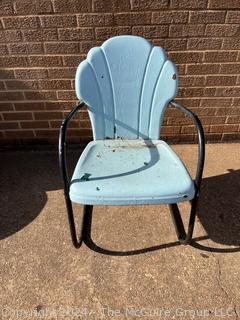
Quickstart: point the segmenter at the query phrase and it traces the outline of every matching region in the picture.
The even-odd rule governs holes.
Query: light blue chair
[[[80,63],[76,73],[76,92],[80,103],[69,114],[63,122],[60,130],[59,147],[59,159],[64,185],[65,197],[72,239],[74,246],[79,248],[84,238],[84,218],[92,209],[92,205],[124,205],[169,204],[170,210],[176,230],[179,241],[186,244],[191,240],[196,213],[196,209],[204,163],[204,135],[200,121],[193,113],[173,100],[177,94],[178,80],[176,67],[167,57],[163,49],[152,45],[145,39],[135,36],[116,36],[103,43],[101,47],[92,48],[84,61]],[[191,118],[196,126],[199,140],[199,157],[195,181],[191,177],[181,160],[166,142],[160,139],[160,130],[166,108],[169,104],[181,110]],[[82,153],[74,171],[71,181],[68,176],[66,164],[66,135],[68,123],[83,105],[87,105],[92,126],[94,140],[88,144]],[[72,207],[72,202],[84,205],[84,212],[82,229],[79,240],[76,233]],[[177,204],[184,201],[191,201],[191,208],[189,226],[186,234]]]

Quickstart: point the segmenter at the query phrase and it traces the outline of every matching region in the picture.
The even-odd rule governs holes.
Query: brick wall
[[[0,143],[56,143],[60,122],[76,101],[74,89],[74,78],[76,67],[91,47],[98,45],[113,35],[128,34],[140,35],[165,48],[168,54],[177,65],[180,76],[179,101],[191,109],[201,118],[208,141],[240,140],[240,51],[240,0],[94,0],[0,0],[0,53]],[[176,141],[175,135],[180,133],[181,141],[194,141],[195,137],[193,127],[189,121],[178,112],[170,108],[167,112],[162,133],[167,140]],[[70,136],[72,140],[84,143],[91,139],[91,130],[86,110],[83,110],[71,124]]]

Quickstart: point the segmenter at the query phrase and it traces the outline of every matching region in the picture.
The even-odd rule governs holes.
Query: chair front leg
[[[172,204],[169,204],[169,207],[171,215],[175,229],[178,239],[181,244],[188,244],[191,242],[195,223],[196,216],[196,212],[198,200],[198,195],[196,194],[194,198],[191,202],[191,206],[190,215],[187,232],[185,230],[181,215],[177,204],[176,203]]]
[[[66,205],[70,230],[72,242],[75,248],[80,248],[84,240],[85,231],[86,221],[87,215],[91,213],[93,206],[89,205],[84,205],[83,208],[83,213],[80,230],[79,239],[77,235],[75,221],[73,212],[72,203],[68,195],[66,196],[65,197]]]

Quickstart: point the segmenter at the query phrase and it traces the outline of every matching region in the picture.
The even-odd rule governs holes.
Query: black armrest
[[[204,133],[202,125],[198,117],[191,111],[178,103],[174,101],[170,101],[170,105],[180,110],[193,120],[194,123],[197,130],[198,138],[198,160],[196,173],[195,182],[196,188],[196,192],[198,193],[200,186],[201,183],[203,170],[205,157],[205,144]]]
[[[69,179],[66,162],[66,137],[68,125],[70,121],[74,116],[78,110],[84,106],[84,103],[80,103],[80,104],[74,107],[73,109],[66,117],[63,121],[60,128],[59,141],[59,162],[61,174],[64,184],[64,191],[65,195],[68,195],[69,189]]]

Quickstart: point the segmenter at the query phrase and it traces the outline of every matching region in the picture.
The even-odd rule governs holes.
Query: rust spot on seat
[[[176,74],[173,74],[172,79],[175,80],[176,80]]]

